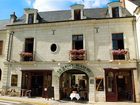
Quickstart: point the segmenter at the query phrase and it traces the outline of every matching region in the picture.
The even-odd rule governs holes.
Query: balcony
[[[69,54],[70,60],[74,60],[72,61],[79,60],[86,60],[86,51],[82,49],[76,50],[78,49],[72,49],[74,50],[70,50]]]
[[[129,58],[129,53],[128,49],[120,49],[116,50],[113,50],[111,51],[113,60],[128,60]]]
[[[33,61],[33,53],[29,52],[22,52],[20,53],[21,61]]]

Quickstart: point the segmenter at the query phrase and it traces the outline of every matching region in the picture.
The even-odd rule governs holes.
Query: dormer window
[[[28,19],[28,23],[31,24],[34,22],[34,14],[29,14]]]
[[[81,10],[79,9],[75,10],[74,11],[74,20],[80,20],[81,18]]]
[[[80,4],[74,4],[76,5],[72,5],[71,8],[71,19],[74,20],[78,20],[86,18],[84,16],[84,12],[83,14],[84,10],[84,5]]]
[[[39,19],[37,16],[38,14],[38,10],[36,9],[28,8],[23,9],[25,10],[26,22],[28,24],[38,23],[39,22],[38,18]]]
[[[113,7],[112,10],[112,17],[115,17],[113,18],[118,17],[119,17],[119,7]]]
[[[119,2],[112,2],[108,4],[108,11],[109,17],[115,18],[122,17],[122,10],[121,3]]]

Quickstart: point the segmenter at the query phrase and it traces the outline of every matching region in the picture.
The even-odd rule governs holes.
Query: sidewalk
[[[51,100],[47,100],[43,98],[34,98],[20,97],[14,97],[4,96],[0,96],[0,100],[12,101],[17,102],[21,102],[30,104],[35,105],[140,105],[140,103],[126,102],[97,102],[90,104],[92,103],[85,103],[73,101],[63,101],[59,100],[61,101]]]

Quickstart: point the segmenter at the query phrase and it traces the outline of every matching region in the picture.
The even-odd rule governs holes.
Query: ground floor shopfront
[[[101,66],[100,64],[100,71],[98,66],[97,65],[91,64],[92,65],[69,63],[65,63],[60,65],[52,64],[49,68],[49,64],[45,67],[46,69],[39,67],[32,67],[32,65],[31,65],[27,67],[26,65],[22,66],[19,71],[18,69],[20,65],[16,66],[13,66],[10,76],[7,86],[9,88],[15,88],[16,91],[19,91],[20,96],[23,93],[22,90],[31,90],[31,97],[36,97],[53,98],[56,100],[65,100],[70,101],[71,99],[70,95],[74,90],[80,96],[79,100],[82,101],[87,101],[91,102],[100,101],[130,101],[134,102],[138,101],[139,95],[138,97],[137,76],[137,70],[133,67],[107,68],[107,66]],[[17,75],[15,79],[13,81],[12,79],[12,75]]]

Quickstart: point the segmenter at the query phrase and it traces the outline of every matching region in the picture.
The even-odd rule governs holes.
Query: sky
[[[106,4],[110,2],[118,1],[120,0],[0,0],[0,20],[9,19],[10,17],[10,13],[11,15],[14,11],[16,13],[17,17],[19,17],[23,15],[24,13],[24,9],[27,8],[33,8],[38,9],[39,13],[41,11],[49,11],[62,10],[66,10],[70,9],[70,6],[74,4],[84,4],[85,7],[83,8],[101,8],[106,7]]]

